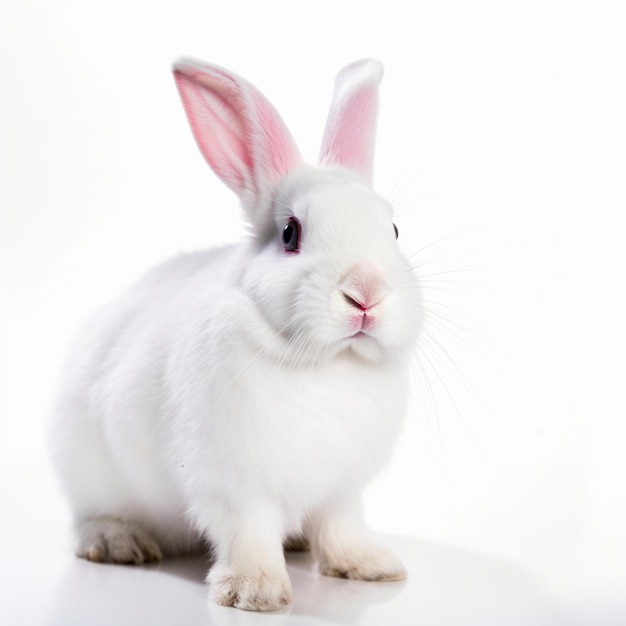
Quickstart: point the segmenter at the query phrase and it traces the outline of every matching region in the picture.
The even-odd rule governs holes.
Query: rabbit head
[[[174,74],[193,133],[204,157],[222,180],[238,194],[253,234],[249,254],[239,271],[238,281],[276,335],[288,343],[288,353],[281,348],[280,358],[302,363],[330,358],[345,351],[372,362],[399,353],[412,344],[418,328],[419,291],[407,261],[396,244],[397,230],[392,220],[392,206],[372,190],[372,171],[379,84],[384,70],[379,62],[367,59],[348,65],[338,74],[317,168],[305,165],[288,129],[270,102],[251,84],[223,68],[185,60],[174,65]]]

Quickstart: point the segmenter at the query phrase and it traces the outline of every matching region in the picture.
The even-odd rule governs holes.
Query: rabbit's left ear
[[[341,70],[336,79],[334,93],[324,133],[320,155],[320,163],[327,165],[340,165],[353,169],[371,182],[373,174],[373,159],[375,143],[376,122],[378,103],[378,88],[383,76],[383,65],[374,59],[365,59],[351,64]]]
[[[258,214],[258,209],[265,204],[274,185],[292,169],[301,163],[301,157],[289,131],[278,113],[261,92],[248,82],[235,74],[217,66],[184,59],[174,65],[174,74],[193,133],[202,153],[212,168],[225,183],[238,194],[252,221],[262,224],[264,216]]]

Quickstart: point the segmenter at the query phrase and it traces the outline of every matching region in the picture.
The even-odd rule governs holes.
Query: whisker
[[[453,358],[443,344],[438,340],[436,336],[424,327],[423,331],[430,340],[442,353],[458,377],[474,395],[478,399],[482,399],[480,395],[465,372]],[[441,360],[445,366],[445,362],[442,358]]]
[[[459,280],[449,279],[420,279],[420,284],[430,289],[435,289],[437,284],[457,285],[461,285],[467,287],[474,287],[478,289],[488,289],[483,285],[478,284],[472,282]]]
[[[443,276],[451,274],[466,273],[475,273],[485,271],[484,269],[478,268],[460,268],[447,270],[443,271],[433,272],[428,274],[424,274],[419,271],[421,266],[417,266],[410,268],[418,272],[418,277],[421,279],[430,278],[438,276]]]
[[[455,307],[430,298],[427,299],[427,304],[447,310],[459,317],[465,319],[469,323],[475,326],[478,326],[477,322],[459,309]]]
[[[423,354],[428,362],[428,357],[424,353],[420,344],[416,349],[414,362],[418,365],[425,384],[423,388],[427,394],[424,400],[427,430],[430,442],[432,438],[431,424],[429,416],[430,412],[426,403],[426,397],[429,401],[435,419],[438,447],[445,475],[448,476],[448,466],[443,440],[440,417],[439,411],[431,381],[425,366],[419,354]]]
[[[426,245],[419,249],[407,257],[412,260],[414,257],[435,246],[439,244],[452,238],[476,229],[477,227],[468,227],[444,236]]]
[[[447,325],[452,326],[484,343],[488,343],[489,342],[480,335],[458,322],[426,305],[422,305],[422,309],[430,319],[434,323],[445,332],[461,342],[468,347],[473,348],[462,336],[450,329]]]
[[[414,259],[416,253],[413,254],[406,258],[411,262],[417,262],[413,267],[420,268],[447,263],[456,262],[470,258],[472,258],[482,253],[482,251],[476,251],[452,256],[447,256],[439,258],[434,258],[418,260]],[[484,268],[480,269],[484,271]]]
[[[449,387],[435,365],[432,359],[436,359],[443,366],[450,371],[450,368],[446,360],[439,358],[433,348],[433,344],[429,344],[427,340],[422,345],[424,355],[429,362],[461,421],[466,432],[472,442],[477,449],[482,452],[461,411]],[[425,336],[445,353],[454,369],[458,369],[457,374],[465,383],[466,379],[465,375],[449,356],[439,343],[430,335],[426,332]],[[427,346],[430,351],[430,357],[425,349]]]
[[[402,176],[398,175],[395,180],[390,191],[387,195],[387,199],[390,205],[394,206],[394,207],[411,183],[412,181],[408,180],[403,184],[402,188],[397,191],[397,195],[394,196],[398,187],[401,182]]]

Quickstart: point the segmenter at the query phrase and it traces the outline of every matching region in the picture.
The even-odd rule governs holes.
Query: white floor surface
[[[101,625],[134,626],[141,624],[158,625],[283,625],[306,626],[330,624],[451,626],[456,625],[514,625],[525,626],[564,623],[538,585],[521,569],[511,564],[462,550],[399,537],[381,536],[382,540],[402,557],[409,570],[408,580],[397,583],[371,583],[329,578],[319,575],[309,553],[290,553],[287,558],[289,574],[293,585],[293,604],[279,612],[258,614],[217,606],[208,601],[208,586],[203,582],[208,566],[208,561],[200,556],[169,560],[158,566],[119,566],[94,564],[73,557],[64,544],[19,554],[18,550],[9,550],[9,560],[3,560],[2,605],[0,623],[6,626],[38,625],[55,626]]]

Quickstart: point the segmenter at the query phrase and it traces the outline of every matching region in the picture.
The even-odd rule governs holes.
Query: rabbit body
[[[343,496],[362,486],[386,461],[399,428],[405,395],[405,376],[400,363],[390,362],[381,369],[346,353],[314,368],[284,364],[280,353],[258,353],[271,335],[246,296],[229,284],[228,262],[236,266],[237,247],[184,256],[157,269],[117,304],[106,309],[87,326],[70,359],[64,397],[57,411],[55,457],[71,487],[72,507],[78,518],[106,515],[143,521],[171,551],[183,550],[196,534],[189,518],[198,526],[217,513],[214,501],[231,500],[245,509],[247,503],[264,498],[279,510],[283,534],[300,533],[306,516],[330,498]]]
[[[407,360],[419,321],[419,294],[407,262],[396,246],[389,205],[373,192],[360,173],[340,162],[314,168],[297,164],[279,177],[255,207],[255,235],[241,244],[181,256],[157,268],[87,324],[73,350],[56,407],[52,431],[53,460],[71,504],[78,536],[78,555],[96,561],[143,562],[194,549],[208,541],[216,558],[208,577],[214,601],[246,609],[272,611],[291,600],[282,547],[289,537],[306,536],[324,574],[372,580],[402,579],[404,568],[392,555],[369,539],[361,521],[359,492],[389,459],[400,429],[407,393]],[[280,237],[287,224],[301,229],[301,247],[290,251]],[[249,189],[239,190],[244,207],[250,206]]]

